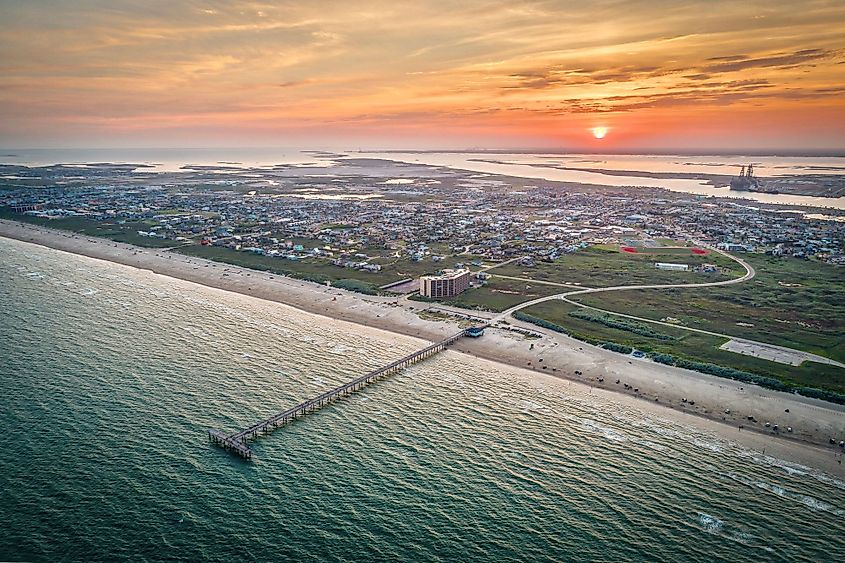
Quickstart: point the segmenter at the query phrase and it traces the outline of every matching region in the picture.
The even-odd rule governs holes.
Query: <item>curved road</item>
[[[730,285],[744,282],[753,278],[756,274],[754,268],[744,260],[721,250],[707,246],[708,248],[729,258],[743,266],[746,271],[745,275],[738,278],[716,282],[685,284],[661,284],[618,286],[582,289],[561,293],[539,298],[519,304],[504,311],[492,319],[490,323],[504,320],[517,311],[545,301],[560,300],[579,307],[643,322],[651,323],[728,339],[741,343],[770,349],[787,353],[803,360],[832,365],[845,368],[845,364],[814,354],[790,348],[714,332],[616,312],[602,309],[570,300],[571,296],[613,291],[648,289],[693,288],[712,287]]]
[[[562,299],[567,301],[566,297],[577,295],[613,291],[643,289],[693,288],[721,286],[740,283],[752,279],[756,274],[754,268],[745,261],[728,253],[718,249],[707,247],[735,261],[744,267],[747,272],[742,277],[716,282],[685,284],[661,284],[616,286],[597,288],[580,289],[539,298],[519,304],[502,312],[494,320],[501,321],[517,311],[530,306],[550,300]],[[587,307],[578,303],[569,301],[574,304]],[[641,319],[645,321],[652,322],[648,319]]]

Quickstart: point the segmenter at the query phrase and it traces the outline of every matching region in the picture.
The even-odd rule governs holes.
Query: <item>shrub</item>
[[[694,361],[661,353],[652,353],[648,355],[654,362],[701,372],[719,377],[755,384],[765,388],[780,391],[791,392],[808,397],[821,399],[839,404],[845,404],[845,394],[827,390],[807,387],[798,387],[791,383],[753,373],[709,363]],[[513,315],[517,319],[537,325],[610,350],[630,355],[633,349],[627,346],[611,342],[605,342],[570,331],[561,326],[546,320],[517,310]]]
[[[624,354],[629,354],[633,352],[633,348],[629,346],[624,345],[611,342],[604,342],[602,345],[603,348]]]
[[[370,295],[378,295],[378,290],[372,284],[364,281],[353,279],[342,279],[336,281],[331,284],[335,287],[351,291],[353,291]]]
[[[676,360],[674,356],[667,354],[652,354],[651,359],[656,362],[667,365],[675,365]]]
[[[633,333],[638,335],[665,341],[672,340],[676,340],[676,338],[656,331],[641,323],[634,322],[623,318],[607,314],[598,314],[588,311],[579,309],[568,312],[569,316],[580,319],[598,323],[608,327]]]
[[[517,311],[512,315],[519,320],[525,321],[553,331],[565,334],[570,334],[568,330],[561,326],[546,320],[520,311]]]
[[[794,389],[795,393],[806,397],[815,398],[840,404],[845,404],[845,394],[839,393],[832,391],[821,389],[806,387],[798,387]]]
[[[845,404],[845,395],[832,391],[807,387],[797,387],[790,383],[770,377],[709,363],[694,361],[675,357],[668,354],[652,354],[651,359],[655,362],[692,370],[716,376],[758,385],[765,388],[780,391],[791,392],[840,404]]]
[[[320,284],[324,284],[333,279],[329,277],[321,274],[303,273],[293,271],[286,275],[293,278],[300,279]]]

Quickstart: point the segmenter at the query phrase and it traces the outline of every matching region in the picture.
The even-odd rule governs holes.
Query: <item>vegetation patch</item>
[[[730,258],[714,252],[707,255],[694,254],[689,248],[637,248],[637,252],[622,252],[617,246],[595,245],[559,257],[553,262],[538,262],[532,266],[511,263],[491,269],[490,273],[558,283],[580,284],[587,287],[601,287],[648,284],[681,284],[723,281],[745,275],[745,269]],[[656,268],[655,262],[683,263],[689,266],[689,271],[669,271]],[[717,266],[718,271],[707,273],[694,270],[706,264]]]
[[[339,288],[360,293],[371,295],[376,295],[379,293],[377,288],[370,283],[355,279],[341,279],[332,283],[333,286]]]
[[[740,381],[755,384],[765,388],[781,391],[796,393],[810,397],[818,398],[840,404],[845,404],[845,394],[832,391],[801,386],[773,378],[714,364],[689,360],[666,354],[652,354],[651,357],[655,362],[692,370],[716,376]]]
[[[577,309],[569,312],[569,316],[601,324],[608,327],[626,331],[643,336],[660,340],[675,340],[675,337],[656,331],[644,324],[617,316],[603,313],[596,313],[582,309]]]
[[[100,221],[84,216],[74,216],[50,218],[40,217],[15,212],[9,208],[0,208],[0,218],[68,231],[83,235],[102,238],[143,247],[156,248],[165,248],[177,246],[186,243],[173,240],[139,235],[138,231],[148,231],[150,227],[149,223],[128,221],[121,223],[110,221]]]
[[[620,353],[627,355],[633,353],[633,348],[629,346],[624,345],[611,342],[606,342],[602,344],[603,348]]]
[[[580,295],[572,299],[587,305],[615,312],[657,320],[669,317],[677,318],[684,325],[729,335],[797,349],[845,362],[845,267],[811,260],[749,254],[742,257],[756,269],[756,277],[742,283],[719,287],[703,288],[647,290],[629,290]]]
[[[633,352],[633,348],[626,345],[608,341],[604,341],[571,331],[562,326],[520,311],[517,311],[512,315],[519,320],[531,323],[544,328],[558,332],[594,345],[625,354],[629,354]]]
[[[340,280],[355,280],[374,286],[380,285],[401,279],[394,274],[383,271],[371,273],[337,266],[323,259],[310,258],[299,260],[288,260],[284,258],[267,256],[243,251],[239,251],[226,247],[192,245],[174,249],[180,253],[252,269],[271,272],[276,274],[323,284],[330,282],[334,283]]]
[[[726,370],[736,370],[722,372],[722,376],[738,375],[735,379],[744,381],[742,373],[778,381],[777,388],[795,391],[807,396],[828,399],[826,393],[845,394],[845,369],[832,365],[810,362],[795,366],[724,350],[719,347],[728,340],[721,337],[689,331],[679,327],[660,327],[661,333],[671,336],[670,340],[655,339],[569,314],[578,307],[562,301],[550,301],[534,305],[513,315],[516,317],[596,345],[611,342],[634,348],[654,358],[672,358],[673,362],[680,361],[682,367],[719,375],[716,368],[696,369],[706,364]]]

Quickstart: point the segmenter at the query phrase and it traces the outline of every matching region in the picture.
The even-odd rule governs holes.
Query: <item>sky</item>
[[[160,147],[273,146],[354,149],[542,148],[568,150],[845,150],[845,1],[830,1],[560,1],[287,1],[271,2],[75,0],[0,0],[0,147]]]

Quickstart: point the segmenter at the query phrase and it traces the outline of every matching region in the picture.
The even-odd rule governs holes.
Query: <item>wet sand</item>
[[[529,338],[507,330],[490,329],[479,339],[462,338],[452,349],[475,357],[533,371],[539,375],[566,378],[581,392],[597,393],[616,401],[632,404],[651,413],[709,430],[756,451],[845,477],[842,448],[829,445],[829,439],[845,440],[845,406],[820,401],[625,356],[511,319],[510,323],[544,335],[540,338]],[[27,224],[0,220],[0,236],[11,238],[77,254],[149,270],[162,275],[281,303],[312,313],[387,331],[434,341],[459,331],[458,321],[423,319],[417,314],[431,305],[395,297],[369,296],[157,249],[149,249]]]

